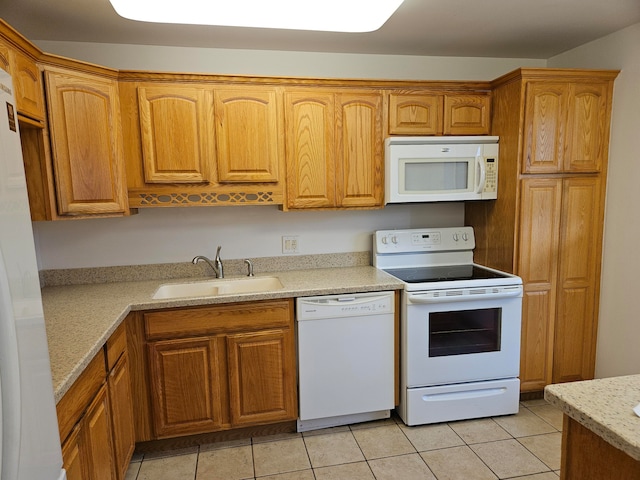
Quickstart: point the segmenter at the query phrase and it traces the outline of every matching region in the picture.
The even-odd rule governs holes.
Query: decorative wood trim
[[[224,205],[253,204],[276,204],[280,203],[279,198],[275,196],[275,192],[262,192],[251,193],[241,192],[209,192],[205,193],[193,192],[189,193],[185,192],[181,193],[140,193],[130,192],[130,196],[129,200],[132,207],[156,206],[197,205]]]

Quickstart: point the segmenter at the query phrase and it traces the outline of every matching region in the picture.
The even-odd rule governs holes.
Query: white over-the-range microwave
[[[385,140],[385,203],[404,203],[479,200],[497,199],[498,177],[498,136],[450,136],[448,137],[390,137]]]

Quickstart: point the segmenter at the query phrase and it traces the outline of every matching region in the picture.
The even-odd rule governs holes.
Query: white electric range
[[[474,235],[472,227],[378,230],[374,236],[374,265],[404,282],[401,310],[401,389],[399,413],[406,425],[415,425],[517,413],[519,405],[519,386],[520,340],[522,305],[522,280],[514,275],[473,263]]]

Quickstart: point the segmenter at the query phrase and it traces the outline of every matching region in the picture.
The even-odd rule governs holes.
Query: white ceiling
[[[139,23],[121,18],[115,13],[108,0],[0,0],[0,16],[29,39],[88,42],[278,50],[416,55],[546,59],[640,21],[640,0],[406,0],[386,24],[376,32],[348,34],[340,33]]]

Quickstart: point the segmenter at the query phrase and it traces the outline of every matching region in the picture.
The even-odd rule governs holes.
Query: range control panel
[[[375,253],[405,253],[429,251],[439,252],[473,250],[475,247],[475,239],[472,227],[448,227],[433,229],[434,228],[398,230],[387,230],[377,231],[374,236],[374,247]]]

